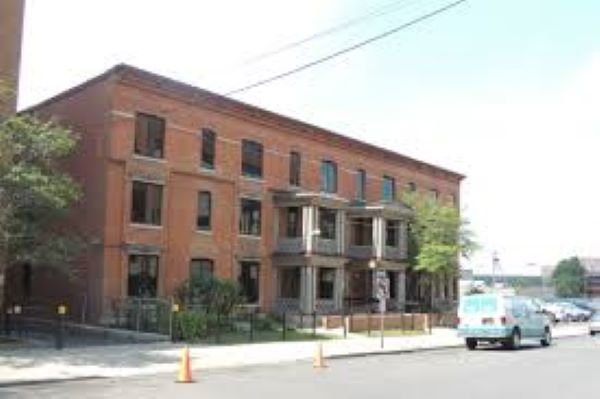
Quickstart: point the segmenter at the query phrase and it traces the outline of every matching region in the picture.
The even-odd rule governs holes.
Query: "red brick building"
[[[170,296],[181,282],[194,273],[209,272],[216,276],[239,281],[249,302],[258,304],[265,310],[280,307],[325,311],[339,310],[345,299],[364,300],[372,296],[373,267],[386,271],[390,279],[391,303],[401,305],[406,296],[407,279],[406,262],[406,225],[410,212],[395,200],[402,190],[420,190],[457,204],[462,175],[342,135],[125,65],[120,65],[91,80],[32,108],[39,115],[55,117],[81,135],[80,146],[67,168],[83,183],[85,197],[73,216],[78,226],[94,237],[94,244],[79,267],[86,306],[94,319],[106,313],[108,300],[132,296]],[[454,296],[455,280],[440,286],[439,295]]]

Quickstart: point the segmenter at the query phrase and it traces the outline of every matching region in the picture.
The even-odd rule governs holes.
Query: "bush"
[[[207,336],[212,317],[204,313],[189,311],[184,311],[177,315],[178,324],[181,332],[181,337],[184,341],[191,342],[197,341],[202,338]]]
[[[210,275],[201,275],[185,281],[176,289],[176,297],[179,303],[187,305],[199,305],[209,314],[214,314],[229,315],[236,306],[242,303],[243,299],[240,292],[238,285],[232,281],[216,278]]]

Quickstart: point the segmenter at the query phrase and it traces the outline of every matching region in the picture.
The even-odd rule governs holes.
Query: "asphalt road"
[[[362,398],[394,397],[427,399],[482,398],[557,399],[596,398],[600,396],[600,338],[581,337],[556,341],[549,349],[536,346],[526,347],[518,351],[509,351],[493,348],[480,349],[474,352],[460,349],[331,360],[325,370],[314,370],[309,362],[230,370],[195,372],[195,384],[176,384],[172,375],[162,375],[139,378],[75,381],[0,388],[0,398],[116,398],[120,399],[147,398],[217,398],[229,399],[250,398],[318,399],[323,398]]]

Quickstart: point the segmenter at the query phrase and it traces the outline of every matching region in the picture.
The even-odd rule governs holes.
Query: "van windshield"
[[[475,295],[473,296],[466,296],[462,299],[461,306],[461,311],[466,314],[485,313],[494,313],[497,311],[498,303],[498,299],[496,296],[486,295]]]

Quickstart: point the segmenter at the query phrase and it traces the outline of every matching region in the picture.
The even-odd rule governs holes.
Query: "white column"
[[[313,243],[315,227],[314,222],[314,206],[302,206],[302,219],[304,248],[308,256],[312,253],[313,249]]]
[[[345,289],[345,275],[344,268],[336,268],[335,290],[334,294],[335,300],[335,307],[337,310],[341,310],[343,306],[344,295]]]
[[[383,258],[383,251],[385,243],[384,238],[384,225],[383,221],[384,221],[382,217],[373,217],[373,238],[374,254],[377,259],[380,260]]]
[[[400,309],[404,311],[405,307],[406,293],[406,276],[405,271],[400,271],[397,275],[397,300],[399,304]]]
[[[301,292],[300,305],[302,312],[307,313],[312,313],[315,303],[315,268],[311,266],[306,266],[301,269]]]
[[[339,210],[337,213],[337,219],[336,217],[337,225],[337,234],[338,254],[343,255],[345,252],[345,223],[346,225],[345,218],[345,211]]]

